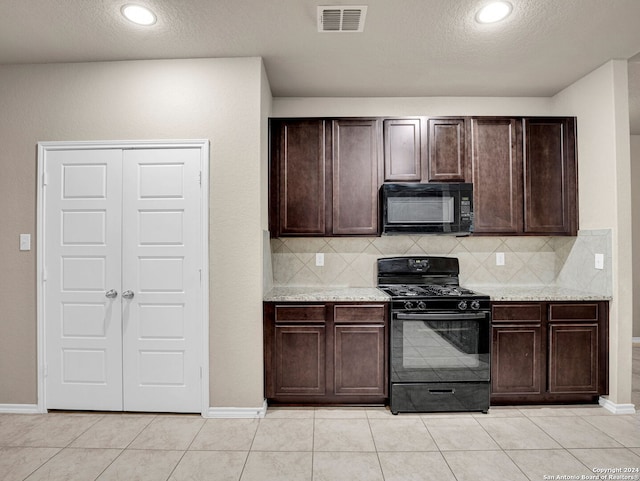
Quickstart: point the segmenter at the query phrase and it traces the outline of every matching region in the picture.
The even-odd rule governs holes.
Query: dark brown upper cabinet
[[[470,164],[467,160],[466,145],[466,120],[462,118],[428,118],[428,182],[467,182],[471,178],[470,169]]]
[[[384,182],[419,182],[423,179],[422,168],[422,152],[426,150],[422,144],[424,137],[422,133],[422,121],[418,118],[409,118],[405,119],[383,119],[384,167]]]
[[[578,219],[577,206],[577,169],[575,151],[575,118],[524,118],[524,232],[533,234],[576,235]]]
[[[577,186],[577,162],[575,148],[575,119],[562,117],[544,118],[490,118],[480,117],[472,119],[472,163],[474,190],[475,232],[480,234],[521,235],[576,235],[578,227]]]
[[[270,123],[271,158],[270,179],[270,230],[273,236],[305,236],[378,235],[378,189],[381,182],[380,153],[381,145],[380,121],[376,119],[272,119]]]
[[[325,162],[325,137],[326,123],[322,120],[301,120],[273,123],[271,133],[272,158],[270,191],[271,219],[271,231],[283,235],[325,235],[326,219],[325,208],[327,192],[327,176]]]
[[[270,119],[270,171],[269,214],[270,230],[273,236],[330,236],[379,235],[379,187],[385,182],[474,182],[474,233],[480,235],[576,235],[578,228],[576,132],[575,117],[408,117],[406,118]]]
[[[466,118],[440,117],[396,118],[384,119],[383,124],[384,146],[384,182],[467,182],[471,177],[470,163],[467,159],[466,137],[467,123]]]
[[[514,118],[481,118],[472,118],[472,162],[474,193],[474,225],[476,233],[515,234],[522,232],[522,132],[521,122]]]
[[[379,231],[378,222],[378,187],[380,183],[379,154],[379,121],[375,119],[361,119],[357,120],[332,120],[332,160],[333,164],[332,187],[333,208],[332,215],[332,228],[330,234],[337,235],[377,235]]]

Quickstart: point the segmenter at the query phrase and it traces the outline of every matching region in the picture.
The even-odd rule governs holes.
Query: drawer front
[[[379,304],[374,305],[338,305],[334,306],[334,322],[339,323],[356,323],[360,322],[367,323],[380,323],[384,322],[386,309],[385,305]]]
[[[549,321],[569,321],[573,320],[582,321],[597,321],[599,317],[598,303],[577,303],[575,304],[549,304]]]
[[[492,311],[492,319],[494,323],[497,322],[531,321],[540,322],[542,319],[542,308],[541,304],[534,303],[532,304],[521,304],[499,305],[494,305]]]
[[[326,311],[324,305],[307,305],[303,306],[275,306],[275,322],[300,322],[304,323],[309,322],[324,322],[326,319]]]

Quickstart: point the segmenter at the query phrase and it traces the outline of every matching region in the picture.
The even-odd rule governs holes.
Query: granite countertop
[[[604,301],[611,300],[612,296],[599,293],[587,292],[559,286],[527,285],[515,286],[503,285],[464,285],[467,287],[483,294],[489,295],[492,301]]]
[[[359,287],[355,288],[347,287],[324,286],[320,287],[274,287],[265,294],[263,300],[269,302],[339,302],[344,301],[381,302],[390,301],[390,297],[386,294],[376,288],[363,288]]]
[[[263,300],[267,302],[384,302],[390,301],[391,297],[376,288],[328,286],[310,287],[274,287],[264,295]],[[569,288],[557,286],[525,285],[518,286],[500,285],[464,285],[466,287],[483,294],[489,295],[492,301],[600,301],[613,299],[610,295],[581,291]]]

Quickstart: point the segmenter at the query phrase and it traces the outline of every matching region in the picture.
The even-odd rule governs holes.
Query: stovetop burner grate
[[[379,287],[394,297],[450,297],[473,296],[477,294],[470,290],[456,285],[413,285],[403,284],[401,285],[381,286]]]

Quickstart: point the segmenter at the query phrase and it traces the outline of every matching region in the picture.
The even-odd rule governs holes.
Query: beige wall
[[[514,115],[518,116],[529,115],[548,115],[553,107],[552,100],[548,98],[533,98],[467,97],[435,97],[413,98],[392,98],[273,98],[273,117],[350,116],[399,116],[420,115],[441,116],[470,115]]]
[[[610,61],[573,84],[554,97],[557,112],[578,116],[579,198],[580,229],[612,229],[612,300],[610,312],[610,401],[619,404],[631,403],[631,351],[633,304],[632,283],[631,214],[631,176],[629,142],[628,78],[626,61]]]
[[[631,135],[631,186],[637,187],[632,189],[632,215],[633,257],[633,297],[634,301],[633,306],[633,317],[634,321],[633,330],[633,338],[640,338],[640,189],[637,188],[640,184],[640,135]]]
[[[19,233],[36,233],[36,146],[38,141],[155,139],[211,139],[210,215],[210,402],[212,406],[257,407],[263,402],[261,313],[263,252],[262,229],[266,222],[264,204],[266,186],[262,166],[266,160],[266,119],[269,114],[271,94],[260,58],[245,58],[0,66],[0,166],[0,210],[2,221],[0,232],[0,404],[33,404],[37,403],[36,344],[36,251],[18,252]]]

